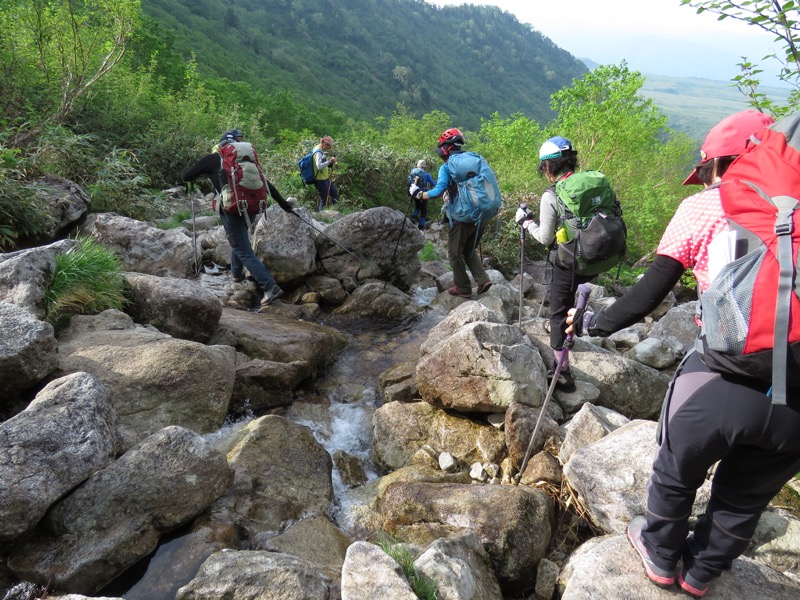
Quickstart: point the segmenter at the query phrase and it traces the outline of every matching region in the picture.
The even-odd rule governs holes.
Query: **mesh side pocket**
[[[727,354],[738,355],[742,354],[748,334],[752,304],[753,290],[757,274],[766,253],[766,247],[761,247],[724,267],[701,298],[702,308],[702,325],[708,347]]]

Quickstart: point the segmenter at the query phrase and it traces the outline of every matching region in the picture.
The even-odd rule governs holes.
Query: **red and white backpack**
[[[230,213],[253,216],[261,210],[268,194],[266,180],[255,149],[249,142],[230,142],[221,146],[218,151],[222,159],[222,169],[226,175],[228,183],[224,185],[221,191],[221,197],[222,209]]]
[[[800,248],[800,112],[788,116],[753,135],[750,145],[731,165],[723,176],[720,191],[722,208],[735,238],[734,260],[722,268],[700,300],[702,327],[698,346],[707,365],[715,371],[758,379],[771,386],[773,403],[786,403],[787,386],[800,386],[800,299],[796,285],[798,255]]]

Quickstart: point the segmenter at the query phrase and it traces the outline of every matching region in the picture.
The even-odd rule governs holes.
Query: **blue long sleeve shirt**
[[[436,198],[442,195],[447,190],[450,183],[450,175],[446,163],[443,163],[439,170],[435,187],[434,187],[426,193],[429,198]]]

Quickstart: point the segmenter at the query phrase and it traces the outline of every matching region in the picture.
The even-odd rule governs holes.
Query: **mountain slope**
[[[520,112],[543,123],[550,119],[549,96],[588,71],[583,63],[513,16],[494,7],[477,6],[435,7],[419,0],[195,0],[141,0],[144,11],[176,34],[176,47],[187,58],[195,54],[202,72],[248,83],[266,92],[288,89],[312,105],[324,105],[367,119],[391,114],[399,101],[417,115],[439,109],[449,114],[457,125],[477,129],[481,118],[497,112],[504,116]]]

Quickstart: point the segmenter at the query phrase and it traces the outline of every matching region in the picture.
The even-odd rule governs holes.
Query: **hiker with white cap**
[[[423,192],[431,189],[435,186],[435,182],[432,176],[426,171],[427,165],[425,159],[420,159],[416,164],[407,177],[407,182],[408,186],[417,185]],[[421,197],[413,198],[415,207],[411,217],[412,222],[417,223],[420,230],[424,230],[427,219],[428,209],[428,200]]]
[[[576,391],[576,386],[568,363],[568,354],[565,350],[567,311],[574,306],[577,287],[592,280],[599,274],[618,264],[624,254],[626,233],[618,201],[606,177],[597,171],[578,171],[577,153],[568,139],[557,135],[544,142],[539,151],[538,173],[547,179],[549,186],[541,195],[538,224],[526,205],[520,207],[515,214],[515,221],[534,239],[549,248],[548,261],[551,267],[551,279],[549,287],[550,325],[550,343],[554,356],[547,375],[549,381],[556,377],[558,389],[565,392]],[[584,257],[589,256],[591,249],[600,258],[595,264],[584,264]],[[614,241],[613,248],[590,247],[597,240],[602,245]],[[592,236],[595,226],[600,227],[600,235]]]

